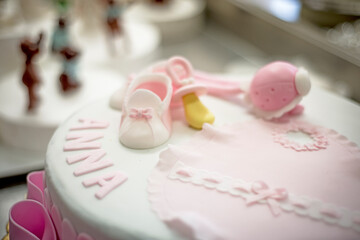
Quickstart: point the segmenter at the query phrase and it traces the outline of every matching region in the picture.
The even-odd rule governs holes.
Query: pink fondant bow
[[[153,110],[152,108],[132,108],[131,110],[130,108],[130,113],[129,115],[131,118],[140,119],[142,118],[148,120],[152,118],[152,114]]]
[[[66,219],[61,220],[61,215],[55,205],[51,203],[49,195],[44,183],[44,171],[39,171],[30,173],[27,178],[27,186],[28,188],[27,199],[14,204],[10,210],[9,217],[9,238],[12,240],[86,240],[94,240],[88,234],[84,233],[77,234],[71,223]]]
[[[265,183],[261,181],[254,181],[251,188],[253,193],[255,193],[255,195],[253,196],[249,196],[246,200],[246,204],[249,205],[265,199],[271,211],[274,216],[278,216],[280,213],[280,209],[278,201],[284,200],[288,198],[288,194],[287,190],[283,188],[279,188],[271,189]]]
[[[9,223],[9,235],[11,240],[21,240],[25,239],[30,240],[56,240],[57,238],[55,229],[49,214],[45,206],[44,188],[43,181],[44,172],[42,171],[40,172],[34,172],[29,174],[27,178],[28,184],[28,190],[27,199],[14,204],[10,210]]]

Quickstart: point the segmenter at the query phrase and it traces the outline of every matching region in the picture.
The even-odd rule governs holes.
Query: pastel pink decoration
[[[193,175],[191,173],[187,171],[182,169],[182,170],[177,171],[176,173],[179,175],[181,175],[185,177],[190,177]]]
[[[91,132],[71,132],[67,134],[66,140],[71,140],[73,141],[66,142],[64,146],[64,151],[84,150],[91,149],[97,149],[101,147],[101,143],[99,142],[94,142],[94,141],[104,137],[103,133]]]
[[[234,186],[234,189],[238,190],[244,193],[249,193],[250,191],[250,189],[248,189],[242,185],[238,186]]]
[[[99,185],[100,189],[96,192],[95,196],[99,199],[103,198],[108,194],[127,180],[127,176],[122,172],[118,171],[116,171],[102,176],[89,179],[83,181],[83,186],[88,187],[95,185]]]
[[[116,109],[122,110],[125,95],[127,90],[132,83],[133,80],[142,75],[151,74],[159,74],[164,75],[170,78],[172,82],[172,90],[171,107],[178,107],[182,105],[182,97],[187,94],[194,93],[199,96],[204,94],[207,92],[207,88],[201,82],[195,81],[193,68],[191,64],[188,60],[183,57],[178,56],[174,56],[167,60],[155,63],[139,73],[130,75],[127,83],[123,85],[123,87],[114,93],[111,97],[110,102],[110,106]],[[148,84],[141,87],[144,88],[151,89],[154,93],[156,89],[153,84]],[[222,83],[217,85],[223,85]]]
[[[199,96],[205,94],[206,90],[205,86],[200,84],[196,83],[194,79],[194,73],[193,68],[190,62],[186,58],[176,56],[171,58],[166,62],[165,67],[166,72],[171,79],[173,84],[173,88],[174,92],[171,100],[173,105],[181,103],[182,97],[188,94],[193,93]]]
[[[85,233],[77,234],[71,222],[67,219],[62,219],[59,209],[53,203],[50,197],[48,190],[43,188],[45,185],[43,180],[44,176],[44,171],[30,173],[27,178],[28,182],[28,199],[14,204],[10,210],[9,219],[9,235],[11,240],[89,240],[94,240],[92,237]]]
[[[242,81],[238,79],[234,80],[227,79],[227,77],[223,75],[220,75],[216,76],[216,75],[200,71],[194,71],[194,77],[196,82],[205,86],[208,94],[224,98],[231,96],[237,95],[246,92],[240,87]]]
[[[67,157],[66,161],[67,161],[68,164],[72,164],[80,161],[90,159],[88,160],[92,162],[97,161],[107,154],[106,153],[105,150],[101,149],[97,149],[99,150],[95,150],[89,151],[75,155]]]
[[[253,79],[248,94],[256,114],[267,119],[278,118],[293,110],[301,100],[310,90],[311,86],[307,71],[302,68],[299,69],[290,63],[284,62],[274,62],[265,66],[258,70]],[[299,114],[299,109],[297,111],[291,112]]]
[[[64,219],[62,222],[62,232],[61,239],[71,240],[75,240],[77,239],[77,235],[75,230],[74,229],[72,225],[68,219]]]
[[[93,161],[89,159],[87,159],[77,168],[74,171],[74,175],[77,176],[78,176],[92,172],[109,167],[113,165],[114,164],[112,160],[108,159],[104,159],[96,160]]]
[[[44,172],[42,171],[36,171],[38,172],[33,172],[27,175],[27,184],[28,190],[27,195],[27,199],[32,199],[42,204],[45,204],[44,193],[43,191],[44,187]]]
[[[150,173],[148,189],[150,203],[157,216],[180,233],[185,227],[195,240],[201,232],[212,233],[205,223],[202,230],[196,228],[195,220],[181,217],[184,212],[190,212],[204,219],[222,231],[209,237],[234,240],[242,236],[252,240],[271,239],[283,240],[294,239],[319,239],[323,240],[358,239],[360,235],[360,226],[355,221],[354,215],[360,215],[360,181],[358,173],[360,166],[360,149],[343,136],[329,129],[302,121],[294,121],[283,123],[264,121],[259,119],[243,123],[217,127],[207,125],[189,141],[178,146],[172,146],[162,152],[157,167]],[[291,148],[286,148],[274,140],[274,132],[282,131],[298,128],[314,131],[327,142],[326,148],[316,151],[295,151]]]
[[[146,120],[150,119],[152,118],[152,114],[153,110],[152,108],[133,108],[129,110],[131,111],[130,112],[129,117],[137,119],[141,119],[142,118]]]
[[[320,133],[316,128],[305,125],[302,126],[298,124],[295,127],[290,124],[285,127],[280,128],[275,130],[273,134],[274,138],[274,141],[282,145],[283,147],[292,149],[296,151],[318,151],[327,148],[328,144],[327,137]],[[301,144],[289,139],[287,134],[291,132],[301,132],[307,134],[311,139],[311,141],[305,144]]]
[[[88,151],[74,156],[71,156],[67,158],[67,163],[72,164],[76,162],[82,161],[80,165],[74,170],[74,174],[75,176],[79,176],[85,174],[105,168],[113,165],[113,161],[109,159],[103,159],[103,158],[106,154],[106,153],[103,149],[99,149],[99,150]]]
[[[50,212],[51,216],[53,222],[58,235],[60,238],[62,235],[62,217],[60,212],[56,205],[53,205]]]
[[[170,79],[166,76],[162,74],[144,74],[134,79],[129,86],[126,91],[123,103],[123,109],[119,132],[119,139],[121,143],[127,147],[138,149],[152,148],[162,144],[169,139],[172,127],[171,115],[169,110],[172,93],[172,84]]]
[[[342,214],[333,207],[326,206],[324,207],[320,210],[320,213],[328,217],[333,219],[337,219],[337,220],[341,218],[342,216]]]
[[[93,129],[103,129],[108,127],[109,126],[109,122],[105,121],[94,120],[88,119],[79,119],[79,122],[82,123],[78,125],[70,128],[70,130],[76,130]]]
[[[56,233],[51,220],[45,208],[42,204],[37,201],[33,200],[24,200],[17,203],[10,209],[9,226],[9,235],[11,240],[56,240]]]
[[[301,199],[295,199],[292,203],[294,207],[302,209],[302,210],[307,209],[311,206],[310,205],[309,202],[305,200],[300,198]]]
[[[278,206],[278,201],[286,200],[288,198],[288,194],[286,190],[287,189],[282,188],[270,189],[267,184],[262,181],[255,181],[252,185],[252,190],[256,195],[252,197],[248,197],[246,200],[246,204],[249,205],[256,203],[261,200],[265,200],[268,204],[271,211],[274,216],[278,216],[280,213],[279,204]]]
[[[94,240],[92,237],[85,233],[80,233],[77,238],[77,240]]]
[[[52,211],[51,210],[51,208],[53,204],[51,199],[50,196],[49,192],[47,188],[45,188],[44,191],[45,202],[45,206],[48,212]]]

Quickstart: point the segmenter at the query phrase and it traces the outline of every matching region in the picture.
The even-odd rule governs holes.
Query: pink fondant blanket
[[[153,208],[160,218],[177,230],[184,232],[186,236],[195,239],[319,239],[360,239],[360,149],[335,131],[301,122],[292,122],[284,124],[271,123],[257,120],[243,124],[237,124],[219,128],[208,125],[190,141],[180,146],[171,146],[160,155],[160,161],[149,177],[149,199]],[[296,135],[299,131],[303,135],[302,139]]]

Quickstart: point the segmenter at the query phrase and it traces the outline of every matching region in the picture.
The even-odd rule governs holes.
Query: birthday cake
[[[358,239],[360,235],[360,172],[360,148],[339,133],[321,125],[329,122],[325,116],[313,114],[315,107],[310,104],[315,98],[310,93],[309,101],[304,104],[307,112],[295,118],[301,111],[294,102],[282,97],[277,105],[267,103],[275,99],[269,95],[262,101],[264,111],[286,109],[282,116],[273,121],[258,119],[251,110],[258,102],[253,95],[251,107],[246,109],[227,99],[209,96],[187,99],[190,94],[202,92],[190,86],[198,81],[210,89],[216,89],[216,85],[198,79],[190,82],[188,73],[193,73],[184,60],[168,61],[178,69],[161,75],[162,69],[134,77],[129,83],[122,101],[122,111],[110,107],[108,98],[98,101],[78,111],[57,129],[48,146],[45,171],[32,173],[28,177],[28,200],[15,204],[10,213],[10,239],[102,239],[106,240],[129,239],[268,239]],[[263,80],[260,70],[254,79],[249,91],[260,92],[267,88],[271,92],[281,90],[277,84],[257,86]],[[280,80],[288,88],[283,96],[295,99],[305,91],[305,84],[287,85],[285,79]],[[293,83],[302,78],[292,66],[282,63],[271,65],[272,73],[277,72],[276,67],[285,66],[295,73]],[[179,107],[171,103],[171,98],[179,93],[183,99]],[[199,119],[204,121],[201,131],[189,126]],[[208,118],[201,118],[210,112],[216,117],[212,125]],[[190,103],[195,104],[203,113],[193,112]],[[291,90],[304,87],[293,96]],[[230,92],[221,83],[221,91]],[[283,108],[292,103],[292,109]],[[176,86],[180,82],[185,84],[181,87]],[[263,118],[268,119],[269,114],[264,114]],[[333,125],[338,128],[341,122]]]

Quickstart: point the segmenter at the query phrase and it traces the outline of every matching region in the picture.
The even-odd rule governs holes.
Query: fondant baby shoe
[[[286,62],[277,61],[269,64],[261,68],[255,75],[252,81],[248,92],[246,98],[249,101],[253,108],[254,113],[259,116],[268,120],[280,118],[286,115],[294,115],[302,113],[303,109],[302,107],[298,105],[304,96],[310,91],[311,85],[310,79],[307,71],[303,68],[298,68],[291,64]]]
[[[139,76],[147,74],[156,73],[163,74],[167,75],[165,64],[166,66],[166,61],[161,61],[155,63],[143,70],[139,73],[134,73],[129,75],[126,83],[124,84],[118,89],[114,92],[110,98],[110,107],[117,110],[122,110],[124,98],[127,90],[132,80]]]
[[[198,96],[206,93],[206,87],[200,84],[196,84],[193,77],[193,70],[192,66],[189,61],[184,58],[180,57],[173,57],[168,60],[166,64],[166,71],[172,80],[174,90],[172,100],[172,105],[178,105],[182,103],[185,112],[185,116],[187,121],[190,126],[196,129],[202,129],[203,124],[208,123],[212,124],[215,120],[215,116],[203,105]]]
[[[133,79],[129,85],[124,96],[122,111],[122,115],[120,127],[120,134],[119,138],[121,143],[127,147],[137,149],[152,148],[162,144],[170,137],[171,131],[171,118],[169,109],[172,93],[172,84],[170,79],[166,76],[162,74],[144,74]]]

